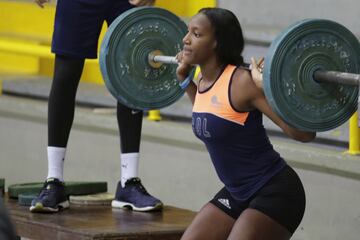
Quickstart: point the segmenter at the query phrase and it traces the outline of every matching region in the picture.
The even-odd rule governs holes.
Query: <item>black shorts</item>
[[[216,206],[234,219],[237,219],[245,209],[250,208],[260,211],[279,223],[287,229],[292,235],[300,223],[303,217],[305,209],[305,194],[303,186],[300,179],[294,170],[290,166],[286,165],[280,172],[273,177],[258,191],[247,201],[241,201],[234,199],[225,187],[218,192],[210,202]]]
[[[104,20],[109,25],[121,14],[135,6],[130,4],[128,0],[58,0],[57,2],[54,29],[52,41],[52,52],[54,53],[71,57],[84,58],[96,58],[97,54],[98,40]]]

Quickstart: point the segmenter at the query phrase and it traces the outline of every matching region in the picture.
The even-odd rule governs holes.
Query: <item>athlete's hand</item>
[[[176,58],[179,64],[176,71],[177,78],[179,81],[183,81],[188,76],[190,71],[191,71],[192,67],[190,64],[185,63],[182,61],[183,57],[183,51],[180,51],[176,56]]]
[[[36,4],[37,3],[41,8],[44,8],[44,3],[50,2],[50,0],[34,0]]]
[[[136,6],[153,6],[155,2],[155,0],[129,0],[129,3]]]
[[[252,69],[251,72],[252,78],[255,84],[258,88],[263,89],[263,76],[262,72],[263,70],[264,58],[261,58],[257,64],[256,60],[253,58],[251,58]]]

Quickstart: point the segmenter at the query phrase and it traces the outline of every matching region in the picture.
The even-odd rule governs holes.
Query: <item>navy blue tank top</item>
[[[285,162],[275,150],[269,140],[262,122],[262,112],[255,110],[248,112],[238,112],[230,104],[229,96],[231,79],[236,67],[229,64],[218,79],[210,88],[203,92],[197,91],[193,108],[192,119],[192,125],[195,135],[205,143],[220,180],[224,183],[227,190],[231,193],[234,198],[243,201],[247,200],[269,180],[273,176],[281,170],[286,164]]]

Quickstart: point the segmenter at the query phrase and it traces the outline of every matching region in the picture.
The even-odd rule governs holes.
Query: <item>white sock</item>
[[[138,177],[138,169],[139,157],[139,153],[123,153],[125,154],[121,154],[121,183],[122,187],[124,187],[127,180],[131,178]]]
[[[48,160],[48,174],[47,178],[56,178],[60,180],[60,181],[64,181],[63,176],[64,160],[65,158],[66,148],[48,146],[47,148]]]

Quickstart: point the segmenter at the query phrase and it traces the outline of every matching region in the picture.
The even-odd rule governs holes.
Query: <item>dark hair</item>
[[[244,40],[241,27],[239,22],[236,16],[230,11],[225,9],[219,8],[203,8],[198,11],[205,15],[210,21],[215,31],[215,37],[217,41],[217,46],[215,50],[221,63],[225,64],[242,65],[243,61],[242,53],[244,46]]]

